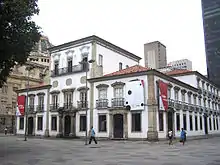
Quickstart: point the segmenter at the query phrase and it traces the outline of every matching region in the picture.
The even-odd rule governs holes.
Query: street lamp
[[[88,89],[88,80],[87,82],[88,76],[88,69],[89,69],[88,67],[90,63],[94,63],[96,61],[94,60],[89,60],[89,62],[87,57],[86,57],[79,63],[81,64],[85,64],[86,76],[86,93],[85,102],[86,116],[86,125],[85,140],[85,145],[87,145],[88,133],[88,126],[87,128],[88,122],[87,123],[88,119],[87,121],[88,114],[88,106],[87,102],[88,92],[87,87]]]
[[[27,94],[26,98],[25,111],[25,118],[26,116],[25,120],[26,118],[25,125],[25,130],[24,141],[27,141],[27,136],[28,122],[28,102],[29,88],[30,74],[30,70],[34,68],[30,66],[28,66],[26,67],[27,73]]]

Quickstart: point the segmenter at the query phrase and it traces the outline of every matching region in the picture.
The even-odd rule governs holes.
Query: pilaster
[[[62,137],[63,136],[62,131],[62,116],[63,115],[59,114],[59,132],[57,136],[58,137]]]
[[[32,135],[35,136],[36,132],[36,122],[37,124],[36,119],[36,115],[34,115],[33,118],[33,130]]]
[[[93,127],[93,118],[94,104],[94,83],[91,83],[90,86],[90,91],[89,89],[90,93],[90,112],[89,110],[90,114],[90,124],[89,129],[92,125]]]
[[[127,113],[124,113],[123,116],[123,120],[124,120],[123,124],[124,132],[124,138],[128,138],[128,124],[127,115],[128,117]]]
[[[70,136],[75,137],[76,135],[75,127],[76,123],[75,125],[76,120],[75,119],[75,115],[72,115],[71,118],[71,128],[70,132],[71,130]]]
[[[47,92],[47,102],[46,115],[46,123],[45,136],[48,137],[49,137],[49,116],[50,102],[50,89],[48,89]]]
[[[113,114],[109,114],[109,137],[110,139],[113,138]]]

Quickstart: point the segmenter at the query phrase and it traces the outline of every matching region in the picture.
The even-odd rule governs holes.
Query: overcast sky
[[[44,34],[48,36],[51,42],[55,45],[57,45],[92,35],[96,35],[143,58],[144,53],[144,49],[143,45],[148,42],[155,41],[161,41],[167,48],[167,56],[168,62],[170,61],[187,58],[193,62],[193,70],[196,70],[206,75],[206,70],[204,41],[201,8],[201,0],[61,0],[39,0],[40,14],[34,18],[38,25],[42,27]],[[141,63],[143,64],[143,59]]]

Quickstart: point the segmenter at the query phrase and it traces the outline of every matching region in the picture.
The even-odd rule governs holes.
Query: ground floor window
[[[57,117],[56,116],[52,116],[51,119],[51,130],[53,131],[57,131]]]
[[[19,122],[19,129],[22,130],[24,129],[24,117],[20,117]]]
[[[99,114],[98,116],[98,120],[99,132],[107,132],[107,128],[106,123],[107,123],[106,118],[106,114]]]
[[[176,113],[176,125],[177,131],[180,131],[180,114],[178,113]]]
[[[6,118],[4,116],[2,119],[1,117],[1,121],[0,119],[2,125],[5,125],[6,123]]]
[[[198,118],[196,113],[195,115],[195,129],[197,132],[198,128]]]
[[[132,130],[130,131],[135,132],[140,132],[141,130],[141,113],[132,113]]]
[[[202,116],[200,116],[200,130],[204,129],[203,128]]]
[[[183,129],[186,130],[187,130],[187,121],[186,114],[183,114]]]
[[[37,130],[43,130],[43,117],[42,116],[38,116],[37,121]]]
[[[164,119],[163,112],[161,111],[159,111],[159,131],[164,131]]]
[[[216,127],[218,131],[219,129],[218,120],[218,116],[216,119]]]
[[[189,115],[189,120],[190,124],[189,122],[190,126],[190,131],[194,130],[193,129],[193,121],[192,114]]]
[[[212,129],[211,116],[210,118],[209,116],[209,125],[211,131]]]
[[[84,115],[80,115],[80,131],[86,131],[86,116]]]
[[[216,129],[215,118],[213,116],[213,127],[215,131]]]

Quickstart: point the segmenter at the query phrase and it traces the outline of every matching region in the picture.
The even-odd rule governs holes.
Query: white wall
[[[121,54],[110,49],[106,48],[105,47],[98,44],[97,45],[97,53],[96,60],[97,58],[97,63],[98,65],[99,55],[99,54],[103,56],[103,73],[104,75],[109,73],[114,72],[119,70],[119,64],[121,61],[122,65],[122,69],[125,69],[127,64],[130,67],[138,64],[139,63],[135,61],[126,57]]]
[[[196,75],[186,75],[182,76],[171,76],[187,84],[189,84],[194,87],[197,88],[197,82]]]

